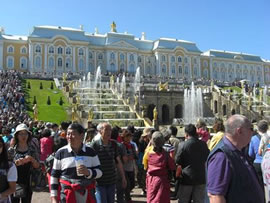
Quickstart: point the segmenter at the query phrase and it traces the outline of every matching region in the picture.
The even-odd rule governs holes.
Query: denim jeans
[[[96,192],[95,194],[97,203],[114,203],[115,197],[115,189],[116,185],[114,184],[110,185],[102,186],[96,186]]]
[[[205,199],[205,189],[206,185],[205,184],[199,185],[185,185],[181,184],[179,185],[178,194],[178,198],[179,198],[178,202],[181,203],[189,203],[192,199],[193,201],[193,203],[204,203]]]

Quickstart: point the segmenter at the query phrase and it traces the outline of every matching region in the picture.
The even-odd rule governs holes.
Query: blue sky
[[[168,0],[166,1],[156,0],[51,0],[4,0],[0,2],[0,26],[5,28],[6,34],[23,35],[28,35],[34,26],[41,25],[55,25],[79,28],[80,24],[84,25],[84,31],[93,33],[96,26],[101,34],[109,31],[112,21],[116,22],[118,32],[127,32],[133,34],[137,37],[141,37],[141,32],[146,32],[146,39],[155,40],[161,37],[175,38],[195,42],[201,51],[205,51],[212,49],[241,52],[258,55],[265,59],[270,60],[270,0]]]

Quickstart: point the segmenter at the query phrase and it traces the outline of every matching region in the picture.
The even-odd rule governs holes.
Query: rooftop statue
[[[66,80],[68,75],[68,73],[63,73],[62,77],[63,79],[63,83],[67,81]]]
[[[157,121],[158,119],[158,112],[156,106],[153,111],[153,120]]]
[[[117,32],[116,27],[116,25],[114,21],[113,21],[111,25],[111,32]]]

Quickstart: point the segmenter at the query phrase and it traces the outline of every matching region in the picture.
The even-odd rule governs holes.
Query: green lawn
[[[26,99],[28,111],[29,115],[33,118],[33,106],[34,96],[36,96],[37,105],[38,109],[38,120],[42,120],[48,122],[53,122],[59,124],[63,121],[69,120],[66,110],[69,106],[69,104],[67,100],[63,94],[61,90],[57,89],[53,81],[40,80],[26,79],[28,80],[24,80],[24,91],[26,94]],[[58,104],[61,96],[64,102],[62,106]],[[52,105],[48,105],[47,102],[48,96],[50,96],[51,104]],[[40,89],[40,84],[42,81],[43,89]],[[54,87],[55,88],[51,89],[50,90],[51,84],[52,82]],[[30,82],[31,87],[29,90],[28,86],[28,82]]]
[[[227,90],[229,89],[230,91],[232,88],[233,92],[236,91],[237,93],[241,93],[242,91],[242,89],[236,86],[231,86],[233,87],[225,87],[222,89]]]

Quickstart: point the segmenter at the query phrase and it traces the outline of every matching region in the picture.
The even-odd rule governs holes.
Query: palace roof
[[[203,53],[203,55],[209,56],[213,56],[218,58],[235,59],[249,61],[259,62],[263,62],[263,61],[260,56],[252,55],[244,53],[236,52],[225,51],[219,50],[213,50],[211,49],[206,52]]]

